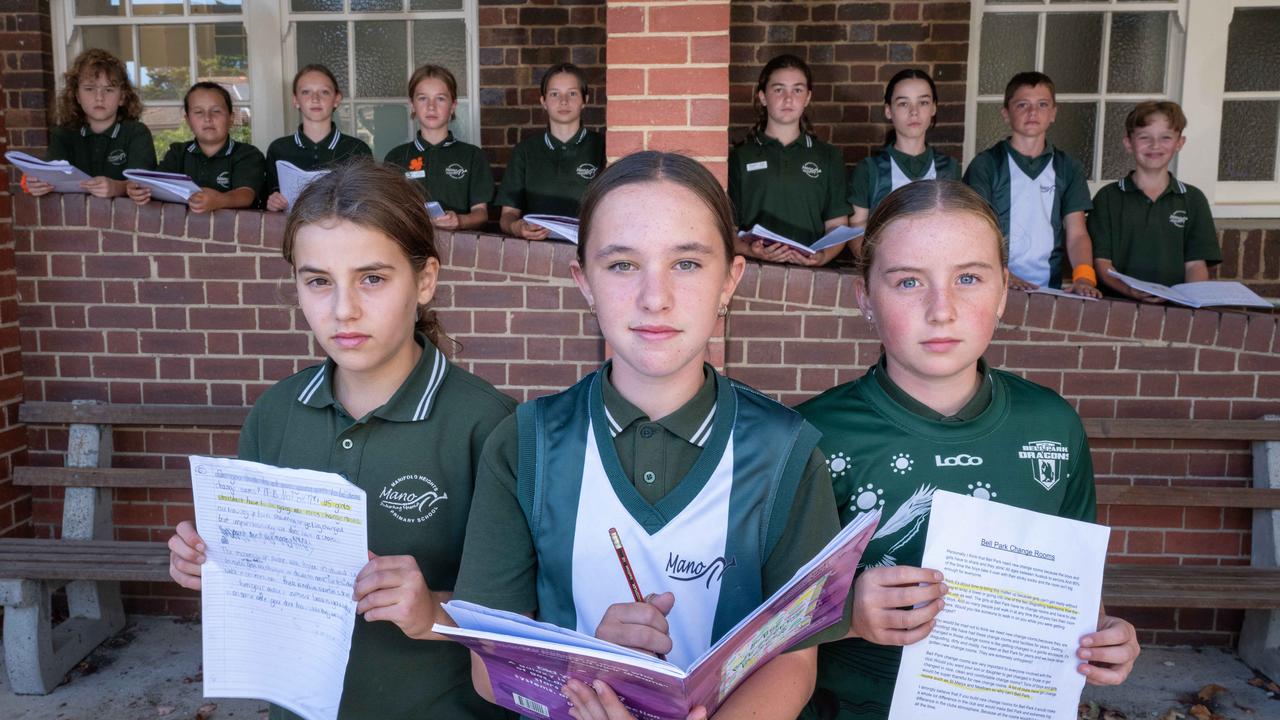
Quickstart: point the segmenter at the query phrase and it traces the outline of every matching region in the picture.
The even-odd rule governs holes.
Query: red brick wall
[[[48,0],[10,0],[0,15],[0,56],[3,60],[0,70],[5,98],[7,132],[9,148],[42,153],[48,142],[48,127],[53,118],[55,104],[49,4]]]
[[[1223,262],[1211,270],[1211,276],[1218,279],[1240,281],[1266,297],[1275,298],[1280,297],[1280,229],[1260,229],[1257,221],[1228,221],[1218,221]],[[1280,225],[1273,221],[1263,221],[1267,225]]]
[[[22,369],[19,336],[19,302],[12,230],[12,199],[8,191],[8,169],[0,165],[0,536],[30,532],[30,494],[12,485],[12,466],[25,461],[26,435],[24,428],[18,423],[17,410],[22,397]],[[7,104],[9,93],[0,91],[0,154],[7,150]]]
[[[816,78],[809,113],[819,137],[842,148],[847,163],[855,163],[881,144],[889,127],[882,117],[884,83],[903,67],[919,67],[930,71],[939,89],[937,125],[930,135],[930,142],[958,160],[962,154],[965,90],[969,31],[970,3],[940,0],[848,0],[840,2],[773,0],[735,0],[732,4],[731,49],[731,141],[739,142],[756,119],[751,103],[760,70],[772,57],[784,53],[796,54],[810,65]]]

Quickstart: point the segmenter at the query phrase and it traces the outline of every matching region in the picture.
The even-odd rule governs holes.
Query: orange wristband
[[[21,189],[27,194],[31,194],[27,184],[27,177],[24,172],[21,178],[20,183]]]
[[[1087,280],[1091,284],[1096,287],[1097,285],[1097,277],[1094,268],[1086,264],[1081,264],[1074,267],[1072,277],[1073,283],[1083,280]]]

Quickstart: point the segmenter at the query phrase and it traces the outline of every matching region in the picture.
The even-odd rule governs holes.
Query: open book
[[[1120,273],[1113,268],[1109,270],[1110,275],[1120,280],[1130,287],[1151,295],[1192,307],[1198,308],[1212,306],[1241,306],[1267,308],[1276,307],[1275,303],[1258,295],[1241,283],[1234,281],[1206,281],[1177,284],[1171,287],[1157,283],[1145,281]]]
[[[522,217],[528,223],[543,227],[550,231],[550,237],[566,240],[577,245],[578,239],[579,222],[577,218],[565,216],[538,214],[530,214]]]
[[[598,678],[610,685],[637,719],[684,718],[695,706],[705,706],[710,716],[753,671],[789,648],[840,621],[857,565],[879,519],[879,511],[862,515],[839,532],[828,545],[761,606],[749,614],[686,669],[637,651],[519,615],[459,601],[450,601],[443,606],[459,627],[434,626],[434,631],[458,641],[479,655],[485,664],[497,704],[532,717],[570,720],[569,703],[559,690],[572,676],[589,684]]]
[[[845,226],[838,226],[820,238],[811,245],[806,245],[771,231],[759,224],[755,224],[750,231],[739,232],[741,236],[749,240],[753,237],[763,240],[766,244],[775,243],[782,243],[808,256],[829,248],[849,241],[864,234],[864,229]]]
[[[290,209],[305,187],[319,177],[331,171],[327,170],[316,170],[310,171],[304,170],[290,162],[283,160],[276,160],[276,166],[278,179],[281,193],[287,201]]]
[[[1030,294],[1043,294],[1083,301],[1097,301],[1098,298],[1085,295],[1076,294],[1065,290],[1044,286],[1041,286],[1023,291]]]
[[[133,169],[124,171],[124,177],[138,184],[151,189],[153,199],[168,202],[187,203],[191,195],[202,190],[185,174]]]
[[[65,160],[45,161],[18,151],[9,151],[4,153],[6,159],[28,176],[44,181],[52,185],[55,192],[66,193],[86,193],[79,183],[91,179],[88,175]]]

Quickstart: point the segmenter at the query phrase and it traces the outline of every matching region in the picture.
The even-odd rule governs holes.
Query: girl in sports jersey
[[[952,158],[937,152],[926,141],[927,131],[936,125],[937,89],[933,79],[927,72],[914,68],[907,68],[896,73],[886,84],[884,95],[884,118],[893,123],[883,147],[856,165],[851,175],[848,201],[854,207],[848,223],[854,227],[865,227],[870,213],[888,193],[910,182],[923,179],[960,179],[960,165]],[[860,246],[860,239],[854,239],[854,247]]]
[[[436,290],[440,266],[433,230],[419,192],[395,169],[358,157],[314,181],[300,195],[286,222],[282,253],[294,270],[298,304],[327,360],[280,381],[259,397],[240,434],[239,457],[272,465],[338,472],[367,492],[370,560],[355,578],[356,621],[338,716],[343,719],[505,718],[507,713],[483,701],[471,688],[469,657],[464,648],[448,642],[424,642],[456,578],[481,442],[515,404],[484,381],[449,362],[440,347],[447,339],[430,305]],[[170,541],[170,576],[183,587],[199,590],[206,546],[192,522],[183,521]],[[415,503],[385,502],[390,490],[421,499]],[[297,717],[282,707],[272,706],[272,720]]]
[[[675,154],[640,152],[609,166],[588,188],[583,199],[577,260],[571,269],[613,357],[570,389],[528,403],[497,427],[485,445],[456,597],[519,613],[655,654],[686,667],[781,585],[839,529],[815,434],[794,412],[722,376],[704,361],[707,347],[743,273],[745,262],[732,251],[735,232],[729,201],[709,171],[691,159]],[[725,702],[716,717],[769,717],[791,720],[809,698],[817,652],[811,647],[783,654],[760,668]],[[602,682],[591,688],[574,679],[564,688],[577,718],[628,718],[614,691]],[[647,602],[635,602],[610,540],[609,529],[617,528]],[[473,677],[480,693],[494,697],[483,663],[475,659]]]
[[[885,354],[862,378],[836,387],[799,406],[798,411],[823,432],[821,446],[828,457],[842,522],[879,507],[883,519],[865,554],[854,588],[852,626],[847,638],[821,646],[816,691],[805,713],[805,718],[887,718],[903,647],[929,635],[948,589],[941,572],[920,567],[933,491],[944,489],[1069,518],[1093,521],[1096,507],[1089,448],[1078,415],[1057,393],[988,366],[982,360],[1006,304],[1008,251],[995,216],[977,193],[955,180],[914,182],[891,193],[871,214],[854,287],[860,309],[879,335]],[[1118,684],[1128,675],[1139,650],[1132,624],[1101,612],[1096,631],[1080,639],[1078,668],[1090,684]]]

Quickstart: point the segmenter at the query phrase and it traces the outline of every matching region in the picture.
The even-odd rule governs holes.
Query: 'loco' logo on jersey
[[[594,178],[598,171],[598,167],[590,163],[582,163],[577,167],[576,172],[579,177],[590,180]]]
[[[231,183],[229,175],[229,171],[224,171],[217,176],[215,181],[218,186],[225,188],[229,188]]]
[[[822,173],[822,169],[815,163],[810,161],[803,164],[801,168],[802,172],[810,178],[817,179]]]
[[[379,506],[388,510],[395,518],[408,523],[418,523],[430,519],[439,509],[438,505],[448,499],[447,493],[441,492],[436,484],[425,476],[413,474],[400,477],[389,485],[382,488],[379,494]]]
[[[127,159],[127,154],[125,150],[121,149],[116,149],[107,155],[108,162],[113,165],[122,165],[126,163]]]
[[[979,466],[983,464],[983,458],[962,453],[954,456],[944,457],[935,454],[935,466],[940,467],[969,466]]]
[[[1185,210],[1176,210],[1169,216],[1168,221],[1177,228],[1182,228],[1186,225],[1188,218]]]
[[[446,175],[452,179],[459,180],[465,177],[468,172],[466,168],[457,163],[453,163],[445,168]]]
[[[725,570],[736,566],[736,556],[727,559],[722,556],[716,558],[709,563],[696,560],[685,559],[674,553],[669,553],[669,557],[665,570],[668,577],[674,580],[689,582],[705,578],[705,585],[708,589],[713,581],[718,582],[722,579]]]
[[[1055,441],[1034,441],[1022,446],[1018,454],[1019,459],[1031,460],[1033,464],[1032,477],[1046,490],[1051,490],[1063,477],[1065,470],[1065,464],[1070,461],[1070,454],[1067,447]]]

